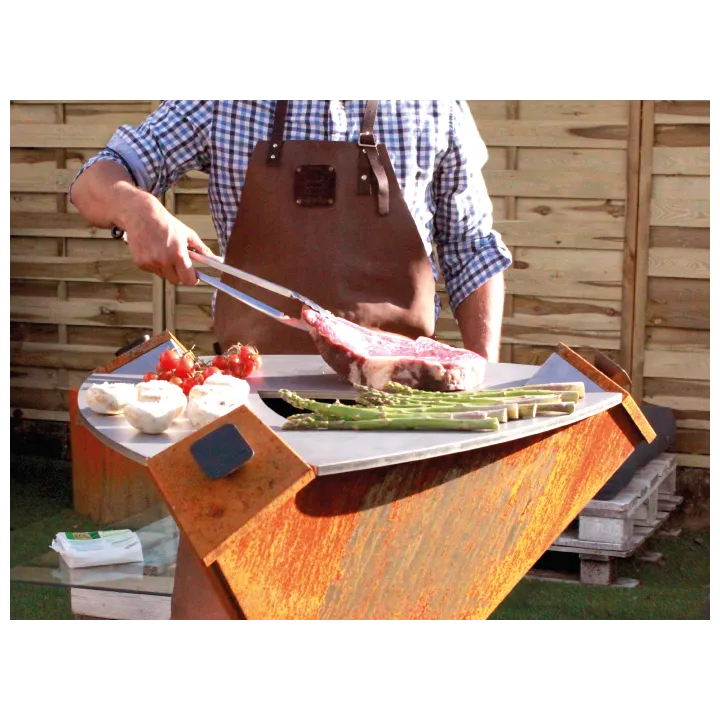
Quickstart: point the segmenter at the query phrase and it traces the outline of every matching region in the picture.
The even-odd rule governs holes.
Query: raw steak
[[[471,390],[480,386],[484,378],[486,360],[481,356],[468,350],[455,348],[425,337],[414,340],[396,334],[366,329],[354,323],[330,314],[322,315],[305,306],[301,315],[310,328],[310,333],[320,354],[325,361],[338,375],[354,383],[381,389],[391,380],[418,389],[438,391],[450,391]]]

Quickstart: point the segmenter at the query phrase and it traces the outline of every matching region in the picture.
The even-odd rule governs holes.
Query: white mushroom
[[[225,375],[220,373],[216,373],[209,376],[204,382],[202,386],[194,386],[197,387],[205,387],[209,386],[214,387],[218,386],[231,388],[244,395],[245,400],[249,394],[250,387],[246,380],[229,375]]]
[[[178,402],[185,399],[185,395],[180,387],[174,384],[164,380],[151,380],[146,382],[142,382],[136,385],[136,398],[141,401],[161,401],[170,398],[176,398]]]
[[[190,391],[186,414],[192,425],[196,428],[200,428],[244,404],[249,394],[249,386],[247,382],[238,378],[215,374],[208,377],[202,385],[194,386]]]
[[[114,415],[122,413],[126,404],[136,396],[135,385],[128,383],[105,383],[90,386],[86,392],[86,401],[91,410],[97,413],[107,415]]]
[[[136,386],[136,398],[128,402],[124,410],[126,419],[131,426],[147,434],[158,434],[167,430],[175,419],[181,415],[186,406],[187,400],[181,388],[166,381],[152,380],[147,382],[141,383]]]

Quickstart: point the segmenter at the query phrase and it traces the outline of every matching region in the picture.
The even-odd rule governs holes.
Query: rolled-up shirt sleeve
[[[452,107],[448,149],[440,155],[433,183],[433,193],[436,209],[434,217],[434,235],[441,272],[444,278],[450,305],[453,312],[465,298],[491,278],[511,265],[512,258],[499,233],[493,230],[492,205],[482,173],[482,168],[488,157],[487,149],[481,138],[466,102],[458,101]]]
[[[121,126],[114,134],[103,151],[89,160],[77,174],[70,187],[70,196],[72,200],[72,186],[85,170],[100,160],[108,160],[116,162],[126,168],[136,186],[157,196],[163,193],[179,179],[192,169],[210,172],[209,135],[213,112],[212,101],[174,101],[165,101],[136,128],[129,125]]]

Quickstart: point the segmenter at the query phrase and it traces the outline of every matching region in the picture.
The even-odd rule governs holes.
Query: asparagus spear
[[[522,386],[522,389],[533,392],[537,390],[547,390],[557,392],[576,392],[581,400],[585,395],[585,386],[583,382],[567,382],[565,383],[548,383],[536,385],[528,385]]]
[[[511,396],[515,394],[555,394],[565,392],[576,392],[579,400],[585,396],[585,387],[583,382],[552,383],[536,384],[500,389],[489,390],[467,391],[446,393],[413,389],[391,380],[386,386],[385,392],[408,397],[441,396],[458,396],[491,397],[499,395],[504,396]],[[569,397],[564,401],[576,401]]]
[[[534,418],[536,416],[537,408],[537,404],[523,404],[518,406],[519,412],[519,418],[522,419]]]
[[[348,420],[376,419],[381,411],[377,408],[375,408],[325,403],[304,398],[291,391],[282,388],[279,392],[282,399],[289,404],[296,408],[327,416]]]
[[[559,403],[541,403],[536,406],[537,410],[537,414],[553,413],[562,414],[569,414],[575,411],[575,403],[569,402],[561,402]]]
[[[507,423],[509,419],[518,419],[518,415],[511,417],[512,410],[513,406],[506,406],[506,407],[500,409],[492,410],[485,410],[486,414],[490,417],[497,418],[500,423]],[[519,406],[514,406],[517,410],[518,407]]]
[[[440,393],[424,395],[413,397],[405,395],[386,393],[377,390],[355,386],[358,390],[358,400],[363,406],[417,407],[421,406],[447,404],[474,404],[482,406],[487,406],[525,402],[558,402],[563,401],[574,402],[578,400],[577,394],[573,392],[562,393],[544,392],[530,392],[515,391],[511,393],[494,395],[486,397],[468,393]]]
[[[487,407],[479,407],[473,404],[429,404],[407,407],[377,406],[353,406],[325,403],[304,398],[288,390],[281,390],[280,394],[283,399],[294,407],[325,416],[348,420],[371,420],[383,417],[420,417],[430,415],[442,415],[446,416],[471,413],[477,417],[479,411],[492,411],[500,421],[505,422],[509,419],[518,419],[517,404],[500,404]]]
[[[429,397],[421,401],[398,405],[350,406],[336,403],[326,403],[304,398],[288,390],[281,390],[280,395],[287,402],[297,408],[311,412],[294,415],[287,419],[284,429],[425,429],[490,430],[497,429],[499,423],[521,418],[535,417],[536,413],[571,413],[575,408],[574,402],[562,402],[560,394],[506,398],[494,397],[496,404],[479,404],[472,402],[439,401]]]
[[[318,419],[316,415],[311,415],[304,418],[298,418],[292,421],[288,420],[282,428],[286,430],[320,429],[339,430],[451,430],[478,431],[497,431],[499,426],[497,418],[471,419],[457,419],[445,417],[395,417],[379,418],[371,420],[347,420],[328,418]]]
[[[358,400],[364,405],[405,406],[422,406],[442,404],[454,405],[459,404],[494,405],[502,402],[501,397],[485,397],[457,396],[450,393],[439,396],[431,396],[414,398],[383,393],[379,391],[371,390],[359,393]]]

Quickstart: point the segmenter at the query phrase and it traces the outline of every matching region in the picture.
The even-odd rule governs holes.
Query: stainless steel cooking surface
[[[259,374],[248,379],[251,389],[248,405],[258,417],[282,437],[284,442],[322,475],[403,463],[498,444],[569,425],[620,404],[622,394],[604,392],[560,357],[554,354],[542,367],[502,363],[487,365],[486,388],[497,388],[542,382],[585,381],[587,396],[577,404],[575,412],[569,415],[545,416],[502,424],[497,432],[481,433],[458,431],[282,431],[284,419],[265,404],[262,398],[278,397],[279,389],[286,388],[304,396],[322,399],[351,399],[356,395],[353,387],[339,378],[318,355],[294,356],[266,355]],[[170,340],[111,373],[91,375],[80,389],[78,400],[80,412],[88,427],[106,442],[127,456],[142,462],[193,433],[194,429],[184,415],[165,434],[146,435],[131,428],[122,416],[107,416],[94,413],[87,405],[85,394],[89,385],[99,382],[140,382],[144,373],[154,369],[163,350],[174,345]]]

